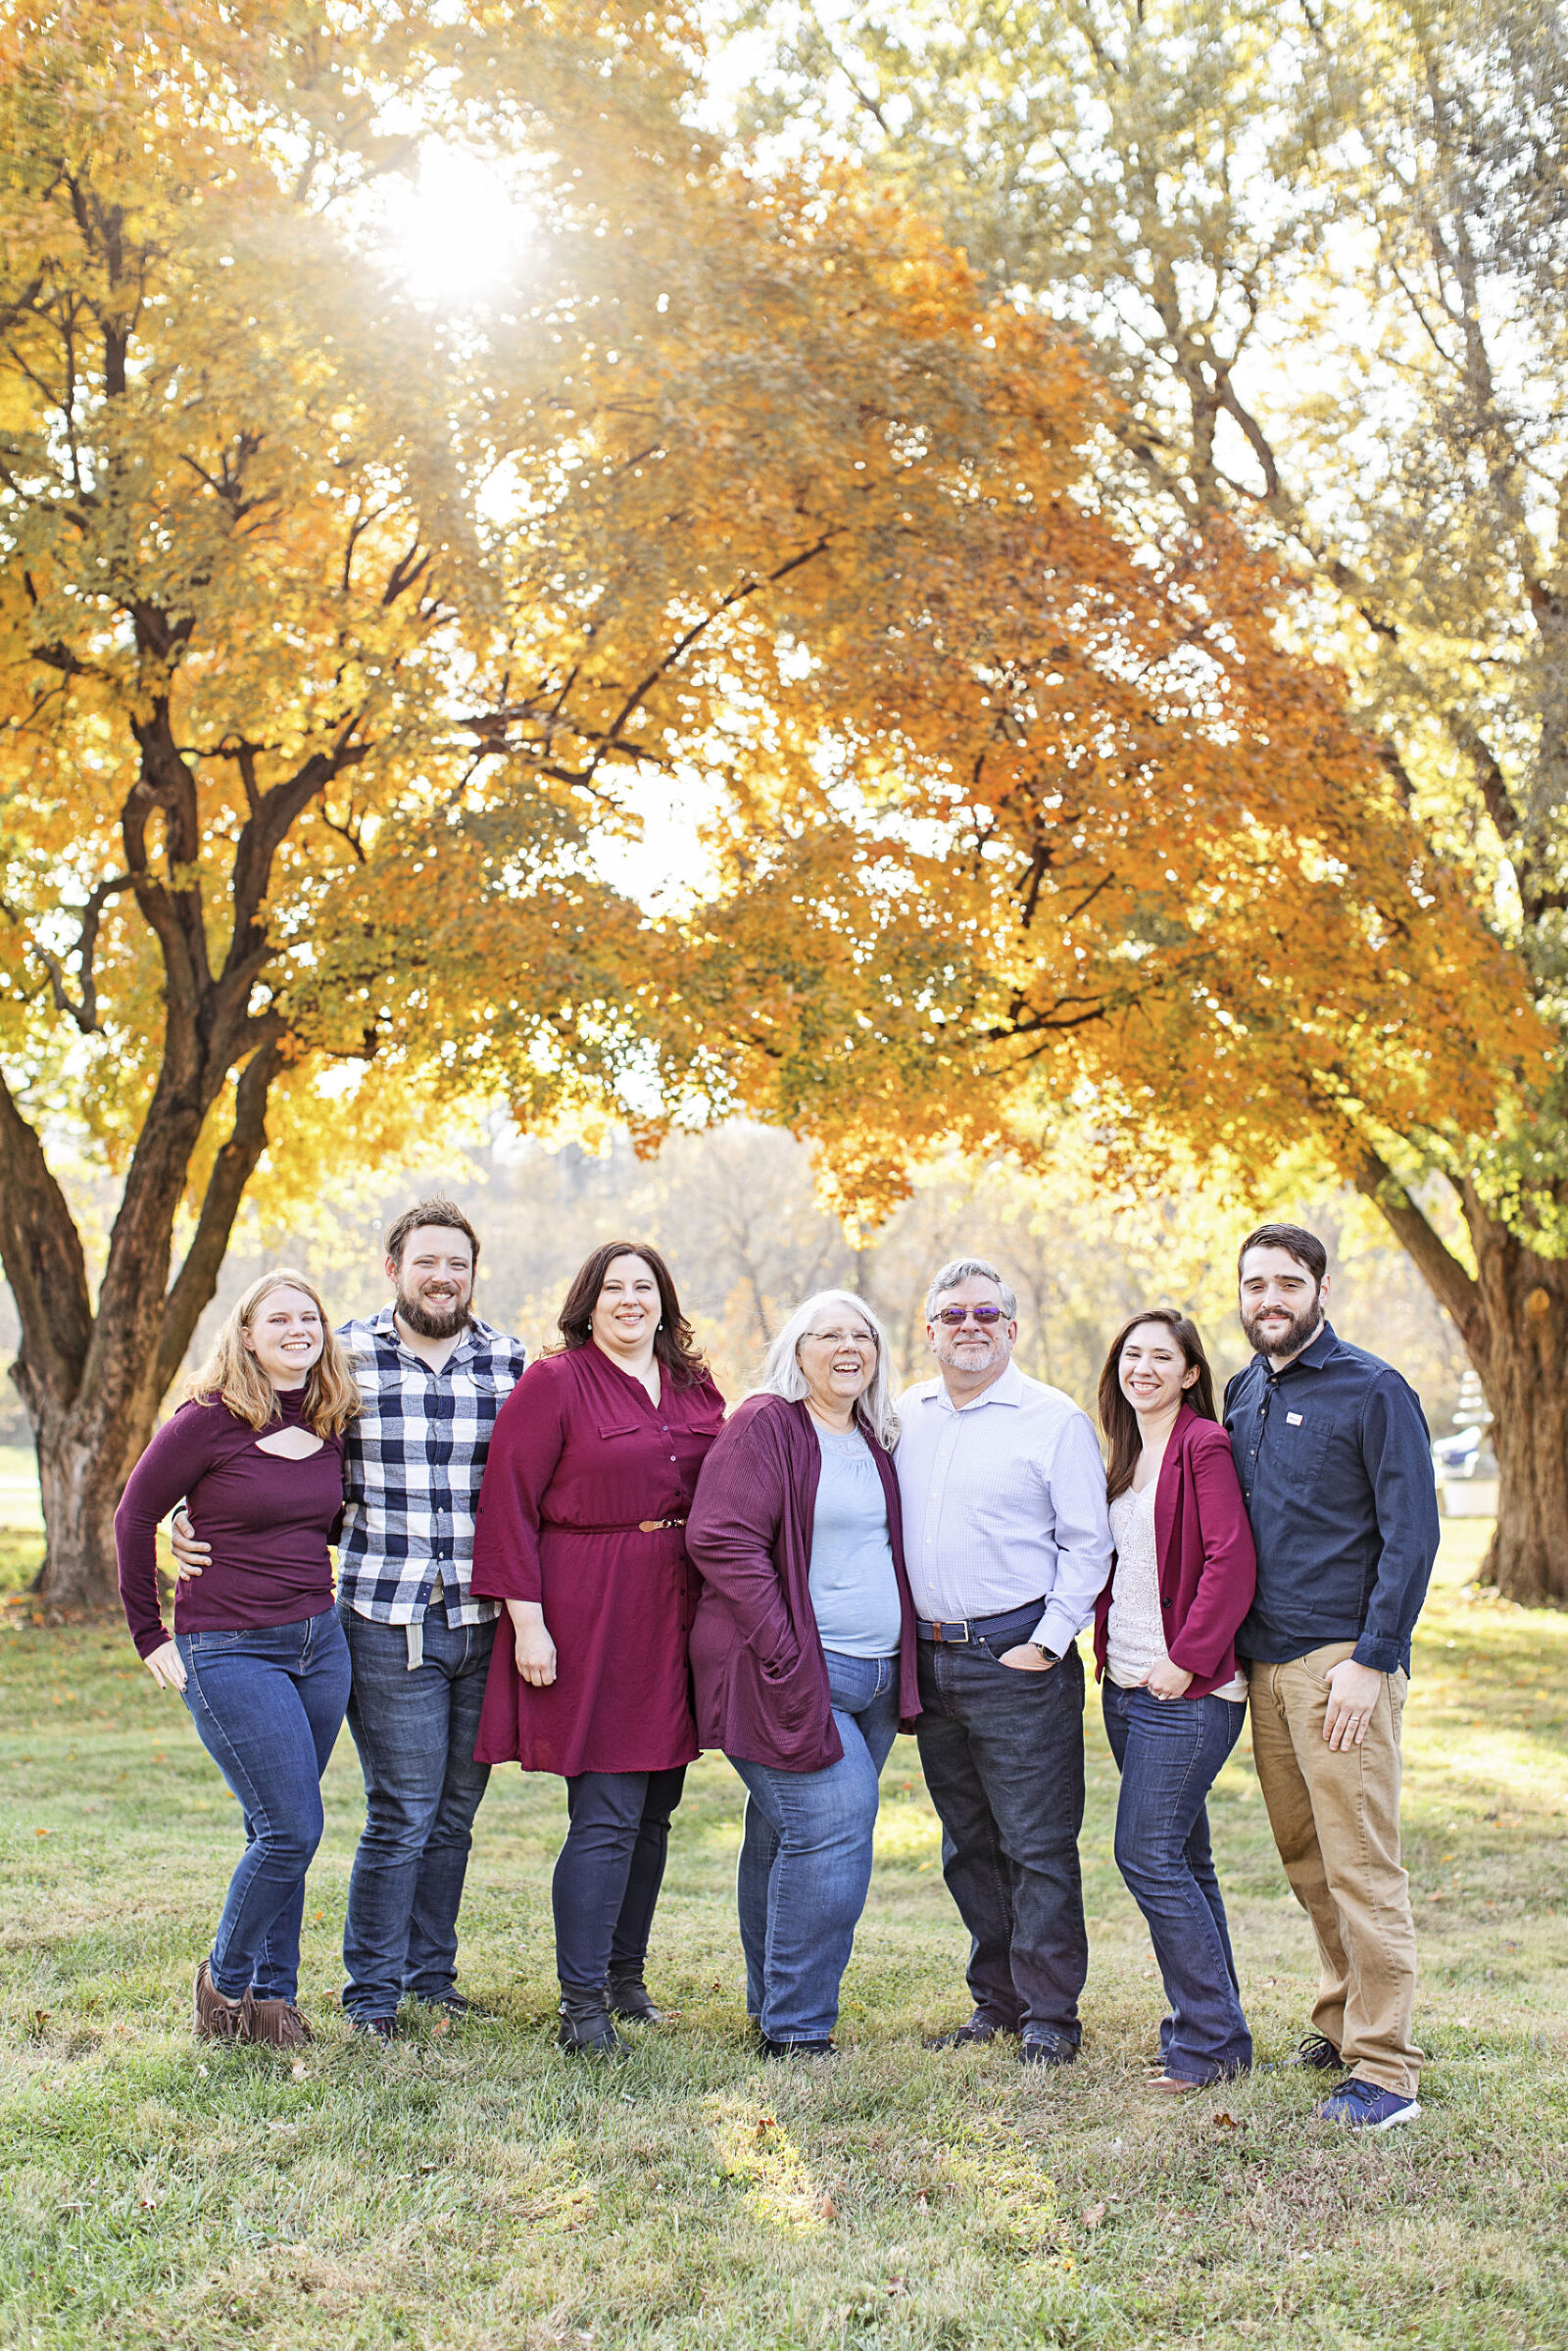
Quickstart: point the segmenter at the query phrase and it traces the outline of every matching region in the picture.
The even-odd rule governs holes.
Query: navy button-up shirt
[[[1353,1641],[1356,1661],[1383,1673],[1409,1669],[1411,1636],[1424,1599],[1441,1534],[1429,1433],[1417,1396],[1396,1369],[1343,1341],[1325,1323],[1316,1338],[1277,1374],[1261,1354],[1227,1385],[1224,1416],[1257,1551],[1257,1594],[1235,1641],[1239,1655],[1266,1662],[1287,1662],[1330,1642]]]

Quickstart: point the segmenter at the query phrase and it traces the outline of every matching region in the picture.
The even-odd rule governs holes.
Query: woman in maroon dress
[[[564,2049],[612,2053],[620,2047],[612,2018],[657,2021],[643,1979],[649,1935],[685,1768],[698,1754],[687,1652],[695,1591],[683,1535],[699,1470],[722,1423],[723,1402],[697,1351],[665,1262],[653,1249],[620,1241],[598,1248],[578,1272],[558,1318],[564,1346],[526,1370],[498,1415],[477,1509],[473,1592],[505,1601],[513,1630],[494,1649],[475,1757],[564,1777],[570,1825],[552,1882]]]

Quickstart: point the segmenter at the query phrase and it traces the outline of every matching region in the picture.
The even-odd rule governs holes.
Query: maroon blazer
[[[1154,1507],[1155,1540],[1164,1640],[1172,1663],[1195,1677],[1185,1695],[1200,1698],[1231,1681],[1237,1673],[1235,1636],[1252,1604],[1257,1561],[1226,1430],[1183,1405],[1172,1430],[1157,1478]],[[1096,1605],[1094,1641],[1098,1680],[1103,1675],[1115,1561]]]
[[[761,1394],[745,1400],[728,1420],[704,1462],[686,1531],[687,1553],[703,1582],[689,1642],[699,1738],[704,1747],[719,1747],[729,1756],[790,1771],[818,1771],[841,1759],[844,1749],[832,1716],[827,1668],[809,1594],[808,1578],[821,1451],[805,1403]],[[919,1710],[914,1610],[905,1568],[899,1488],[891,1455],[863,1429],[882,1481],[901,1605],[900,1728],[910,1730]]]

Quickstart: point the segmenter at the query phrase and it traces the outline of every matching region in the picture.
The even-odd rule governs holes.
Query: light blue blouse
[[[858,1430],[843,1436],[815,1427],[821,1453],[821,1472],[815,1506],[808,1587],[823,1647],[846,1654],[881,1658],[898,1653],[901,1637],[901,1607],[890,1538],[885,1491],[870,1447]]]

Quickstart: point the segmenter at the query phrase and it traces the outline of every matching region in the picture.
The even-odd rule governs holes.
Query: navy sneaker
[[[1346,2071],[1346,2062],[1339,2048],[1326,2036],[1313,2032],[1299,2041],[1295,2058],[1286,2062],[1297,2067],[1327,2073]]]
[[[830,2038],[790,2040],[770,2038],[764,2035],[760,2040],[760,2055],[766,2060],[781,2061],[835,2058],[840,2054],[837,2046]]]
[[[1404,2097],[1354,2075],[1314,2110],[1314,2119],[1344,2123],[1356,2130],[1382,2131],[1417,2119],[1421,2110],[1417,2099]]]

